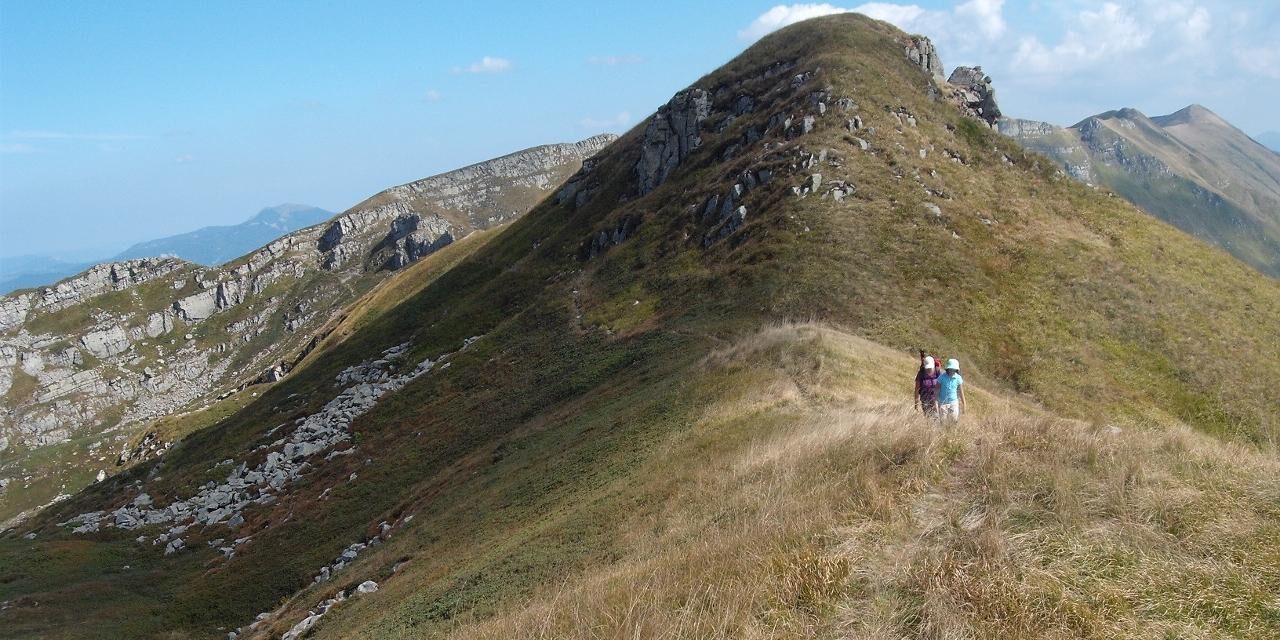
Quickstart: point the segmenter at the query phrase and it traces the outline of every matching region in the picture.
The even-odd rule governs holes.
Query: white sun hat
[[[958,360],[954,358],[950,358],[952,359],[947,360],[945,368],[949,370],[960,370],[960,364]]]

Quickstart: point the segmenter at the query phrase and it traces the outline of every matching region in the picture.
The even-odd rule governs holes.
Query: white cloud
[[[1021,37],[1014,64],[1034,73],[1058,73],[1075,71],[1104,61],[1115,61],[1117,56],[1141,49],[1152,39],[1151,24],[1141,24],[1126,9],[1115,3],[1106,2],[1098,10],[1082,10],[1076,17],[1074,25],[1057,45],[1047,46],[1034,36]]]
[[[1004,0],[971,0],[956,7],[955,14],[973,21],[984,36],[989,39],[994,39],[1003,35],[1006,29],[1006,25],[1003,15],[1003,8]]]
[[[587,117],[582,119],[579,124],[585,129],[596,131],[603,130],[620,130],[632,122],[631,114],[627,111],[622,111],[609,118],[603,118]]]
[[[853,12],[890,23],[908,32],[923,32],[936,37],[944,37],[951,31],[969,33],[975,30],[988,39],[998,38],[1006,31],[1006,25],[1003,15],[1003,0],[970,0],[954,7],[952,11],[927,10],[917,5],[885,2],[868,2],[847,8],[836,6],[828,3],[777,5],[764,12],[738,33],[739,38],[745,41],[754,41],[775,30],[808,19],[833,14]]]
[[[1149,21],[1159,24],[1162,31],[1179,37],[1179,50],[1173,51],[1174,55],[1186,53],[1188,48],[1196,48],[1203,44],[1213,27],[1213,21],[1209,10],[1190,1],[1168,0],[1143,0],[1141,7],[1136,7],[1139,13],[1146,16]]]
[[[645,60],[639,55],[630,54],[628,55],[616,55],[590,56],[587,60],[588,64],[600,66],[619,66],[639,64]]]
[[[512,64],[510,60],[500,57],[484,56],[480,60],[465,67],[453,67],[453,73],[500,73],[508,71],[512,68]]]
[[[1189,40],[1194,41],[1203,40],[1204,36],[1208,33],[1212,25],[1210,15],[1207,10],[1202,7],[1197,7],[1182,24],[1183,35]]]
[[[890,23],[902,29],[909,31],[917,29],[923,20],[931,13],[916,5],[901,5],[892,3],[868,2],[848,10]]]
[[[747,41],[754,41],[778,29],[807,19],[851,11],[826,3],[819,4],[804,4],[778,5],[771,8],[756,18],[750,25],[738,32],[738,38]]]

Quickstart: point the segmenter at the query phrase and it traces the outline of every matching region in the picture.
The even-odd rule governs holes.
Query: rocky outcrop
[[[52,286],[43,288],[37,291],[12,294],[0,299],[0,333],[21,326],[31,312],[51,312],[82,303],[105,293],[124,290],[171,273],[188,264],[175,258],[146,258],[98,265]]]
[[[383,243],[392,248],[393,254],[386,265],[392,270],[399,269],[422,257],[434,252],[454,241],[453,228],[447,221],[438,216],[429,216],[425,218],[418,214],[408,214],[400,217],[393,221],[389,232]]]
[[[201,321],[211,316],[217,309],[217,291],[213,289],[208,289],[175,301],[172,306],[173,311],[186,322],[192,323]]]
[[[582,166],[557,192],[554,198],[556,204],[570,207],[576,209],[586,204],[598,188],[598,182],[592,176],[597,163],[596,158],[588,158],[583,161]]]
[[[641,222],[641,218],[633,214],[627,214],[611,229],[598,231],[590,236],[584,243],[580,253],[581,257],[588,260],[607,252],[611,247],[619,245],[634,235]]]
[[[0,300],[0,331],[6,331],[22,324],[25,320],[28,312],[32,306],[35,296],[28,294],[19,294],[17,295],[7,296]]]
[[[1002,115],[995,99],[995,91],[990,77],[985,74],[980,66],[974,67],[961,66],[954,70],[948,80],[948,84],[955,88],[960,105],[972,115],[984,121],[994,129]]]
[[[334,219],[319,238],[315,247],[321,255],[320,266],[325,270],[335,270],[349,266],[358,270],[398,269],[478,229],[486,229],[513,219],[536,205],[547,192],[558,187],[582,166],[583,162],[617,138],[611,134],[601,134],[578,142],[537,147],[388,189]],[[391,247],[392,255],[368,262],[373,253]]]
[[[908,60],[930,74],[936,88],[931,88],[931,95],[936,98],[940,96],[954,103],[967,113],[983,121],[990,127],[995,128],[1001,116],[990,77],[983,72],[980,66],[971,67],[959,66],[947,77],[941,60],[934,45],[926,36],[910,35],[905,42],[905,53]],[[857,128],[850,121],[849,130]]]
[[[701,145],[700,127],[711,111],[711,98],[706,90],[694,88],[677,94],[651,117],[645,129],[640,145],[640,156],[634,167],[637,190],[642,195],[650,192],[658,186],[695,150]]]
[[[908,37],[905,48],[906,55],[909,60],[930,74],[937,84],[941,84],[944,79],[943,65],[935,47],[929,38],[923,36],[913,35]]]
[[[113,325],[85,334],[81,339],[81,344],[87,351],[100,358],[106,358],[120,354],[129,349],[130,343],[127,333],[118,325]]]

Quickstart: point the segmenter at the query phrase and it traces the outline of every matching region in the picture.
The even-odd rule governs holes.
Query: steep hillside
[[[601,135],[578,143],[541,146],[390,189],[320,225],[292,233],[221,267],[207,268],[172,258],[150,258],[99,265],[49,288],[0,297],[0,397],[4,398],[0,428],[0,522],[166,449],[172,442],[150,425],[172,415],[197,425],[250,401],[233,395],[256,384],[280,379],[323,335],[325,326],[353,301],[391,273],[473,232],[503,224],[529,210],[613,138]],[[185,412],[210,408],[216,402],[218,406],[196,418]]]
[[[971,71],[945,76],[930,42],[856,14],[802,22],[767,36],[731,62],[680,92],[525,216],[391,290],[379,288],[288,376],[226,418],[188,435],[167,452],[60,502],[0,540],[0,624],[17,636],[250,638],[593,637],[1075,637],[1276,635],[1280,515],[1274,358],[1258,358],[1280,341],[1280,285],[1119,199],[1086,187],[990,129],[985,76]],[[961,359],[974,404],[964,425],[946,431],[907,412],[912,348],[922,345]]]
[[[1229,252],[1273,277],[1280,277],[1280,155],[1264,147],[1203,106],[1193,104],[1173,114],[1149,118],[1134,109],[1123,109],[1093,116],[1068,129],[1026,120],[1002,120],[1001,132],[1059,161],[1072,176],[1091,184],[1108,187],[1154,215]]]
[[[333,216],[332,212],[304,205],[283,204],[264,209],[250,219],[235,225],[203,227],[194,231],[135,244],[113,258],[117,261],[151,257],[170,256],[203,265],[215,266],[239,257],[267,244],[283,235],[324,222]]]

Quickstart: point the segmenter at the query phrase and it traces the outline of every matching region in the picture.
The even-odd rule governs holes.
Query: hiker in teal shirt
[[[939,406],[939,413],[944,421],[958,421],[961,414],[967,411],[966,403],[963,386],[963,379],[960,373],[960,365],[957,359],[951,358],[946,363],[945,372],[937,377],[937,399]]]

